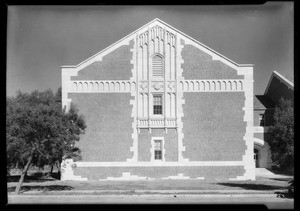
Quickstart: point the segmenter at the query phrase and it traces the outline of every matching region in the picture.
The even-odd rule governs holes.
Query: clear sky
[[[293,79],[294,69],[294,7],[293,2],[269,2],[263,5],[219,6],[80,6],[8,6],[7,55],[7,96],[15,95],[18,89],[25,92],[30,92],[34,90],[43,90],[50,88],[55,91],[61,84],[61,74],[60,65],[76,65],[154,19],[158,18],[239,64],[254,64],[254,94],[263,94],[273,70]]]

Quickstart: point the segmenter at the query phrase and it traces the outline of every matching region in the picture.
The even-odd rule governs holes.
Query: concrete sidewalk
[[[253,190],[63,190],[61,191],[27,191],[19,194],[18,196],[39,195],[97,195],[200,195],[204,197],[219,197],[217,196],[235,197],[277,197],[276,190],[261,191]],[[16,195],[13,191],[7,195],[11,196]],[[279,193],[283,190],[278,190]]]

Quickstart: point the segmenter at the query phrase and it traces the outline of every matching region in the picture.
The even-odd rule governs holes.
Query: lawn
[[[265,178],[259,177],[254,181],[239,181],[217,180],[157,180],[135,181],[62,181],[55,179],[56,174],[52,175],[54,178],[44,178],[42,173],[35,173],[28,176],[23,183],[21,191],[40,190],[44,191],[77,190],[246,190],[269,191],[281,189],[285,189],[289,185],[288,182],[294,177],[288,178]],[[13,176],[9,176],[7,185],[8,189],[8,192],[13,192],[18,182],[19,176],[15,175]]]

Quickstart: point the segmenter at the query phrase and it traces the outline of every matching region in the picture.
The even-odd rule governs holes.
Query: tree
[[[16,97],[11,97],[7,98],[6,129],[7,153],[7,167],[14,167],[17,163],[22,169],[22,173],[16,191],[18,195],[22,184],[30,165],[42,167],[47,164],[51,165],[56,162],[61,162],[63,157],[79,157],[80,150],[75,146],[75,142],[79,140],[79,136],[83,133],[86,126],[82,116],[79,116],[77,111],[72,104],[67,113],[62,107],[60,97],[61,89],[54,95],[50,89],[43,92],[35,91],[29,94],[18,91]]]
[[[274,116],[274,125],[270,127],[268,131],[270,138],[268,142],[270,146],[272,157],[273,162],[278,165],[280,169],[285,170],[293,170],[294,166],[294,109],[291,100],[285,100],[281,98],[277,107],[276,105]]]

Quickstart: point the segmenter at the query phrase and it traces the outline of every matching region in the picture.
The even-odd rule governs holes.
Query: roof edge
[[[271,82],[273,78],[273,77],[277,77],[280,81],[284,82],[286,85],[292,89],[294,89],[294,83],[290,81],[282,75],[276,71],[273,71],[268,83],[268,84],[264,93],[265,96],[268,91],[271,83]]]
[[[154,20],[156,20],[167,26],[175,31],[176,31],[186,37],[190,39],[200,45],[209,50],[228,61],[239,67],[247,67],[252,66],[253,68],[254,64],[239,64],[231,60],[220,53],[219,53],[216,51],[205,45],[199,41],[195,39],[181,31],[177,29],[165,22],[157,18]]]
[[[254,67],[254,64],[239,64],[231,60],[220,53],[212,49],[195,39],[177,29],[165,22],[157,18],[156,18],[151,21],[145,24],[132,32],[119,40],[110,45],[104,49],[88,58],[76,65],[63,65],[59,67],[64,68],[76,68],[90,60],[102,53],[106,51],[108,49],[121,42],[134,34],[145,27],[146,27],[154,22],[159,22],[186,37],[194,42],[195,42],[203,47],[216,54],[222,58],[228,61],[234,65],[238,67]]]

